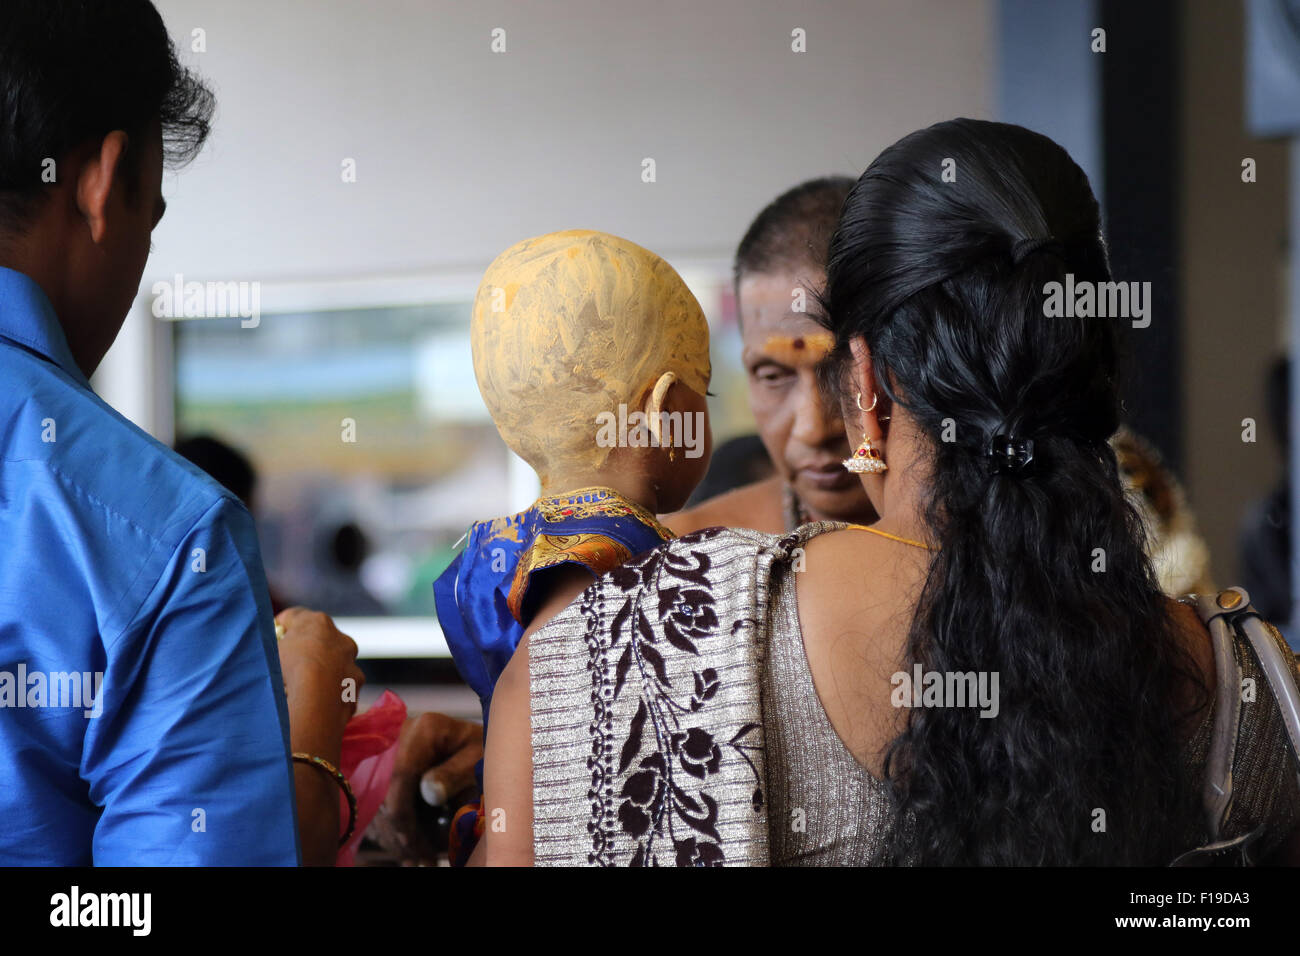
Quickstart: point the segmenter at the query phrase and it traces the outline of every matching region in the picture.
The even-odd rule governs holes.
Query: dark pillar
[[[1125,392],[1128,424],[1158,447],[1176,473],[1181,473],[1183,456],[1179,234],[1179,194],[1181,183],[1180,94],[1180,17],[1178,0],[1100,0],[1100,26],[1106,30],[1107,52],[1098,55],[1101,63],[1104,214],[1115,280],[1152,282],[1151,325],[1143,330],[1126,326],[1131,360]]]

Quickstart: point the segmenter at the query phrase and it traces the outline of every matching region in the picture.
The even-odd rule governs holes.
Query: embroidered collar
[[[665,540],[675,538],[674,533],[661,524],[649,510],[623,496],[614,489],[599,486],[578,489],[561,495],[541,497],[535,504],[543,520],[549,523],[556,523],[575,518],[632,516],[650,526]]]

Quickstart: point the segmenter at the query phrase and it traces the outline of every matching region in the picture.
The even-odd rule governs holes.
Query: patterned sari
[[[633,559],[603,577],[530,641],[531,720],[534,763],[534,852],[537,865],[765,865],[768,857],[760,682],[765,641],[768,581],[774,562],[792,559],[804,534],[826,526],[811,526],[783,539],[751,531],[705,529]]]

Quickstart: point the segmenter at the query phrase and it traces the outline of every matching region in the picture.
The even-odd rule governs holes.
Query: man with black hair
[[[817,379],[817,365],[832,346],[830,337],[812,317],[825,278],[826,254],[841,208],[855,180],[841,175],[812,179],[791,188],[769,203],[752,222],[738,246],[734,262],[735,291],[743,341],[742,359],[748,380],[750,403],[763,444],[775,470],[775,475],[724,493],[662,520],[679,535],[710,526],[742,527],[779,534],[810,521],[829,520],[870,523],[877,519],[859,480],[840,465],[851,454],[838,409],[824,401]]]
[[[355,675],[355,646],[322,615],[287,613],[283,675],[259,551],[250,515],[234,496],[117,414],[93,393],[88,381],[116,336],[139,287],[153,232],[165,209],[160,187],[165,160],[184,162],[199,152],[209,129],[214,97],[178,60],[161,19],[149,0],[5,0],[0,11],[0,543],[0,865],[283,864],[333,860],[339,802],[329,775],[291,765],[289,714],[296,716],[292,746],[337,764],[342,727],[354,706],[341,703],[338,680]],[[300,851],[295,808],[302,814],[305,838]]]

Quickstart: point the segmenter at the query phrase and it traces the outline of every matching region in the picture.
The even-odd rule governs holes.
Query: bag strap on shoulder
[[[1239,724],[1241,675],[1233,644],[1232,630],[1227,615],[1229,609],[1219,606],[1217,596],[1192,595],[1185,602],[1192,605],[1209,631],[1214,658],[1216,677],[1213,732],[1206,762],[1203,797],[1210,843],[1216,842],[1231,807],[1232,793],[1232,775]]]
[[[1207,758],[1204,800],[1211,843],[1217,842],[1232,805],[1232,772],[1240,719],[1241,695],[1241,672],[1234,646],[1234,636],[1240,635],[1253,655],[1279,709],[1293,756],[1300,765],[1300,687],[1297,682],[1294,654],[1283,650],[1273,632],[1251,605],[1247,591],[1235,586],[1212,596],[1191,596],[1185,601],[1195,607],[1210,633],[1216,665],[1216,693],[1213,737]]]

